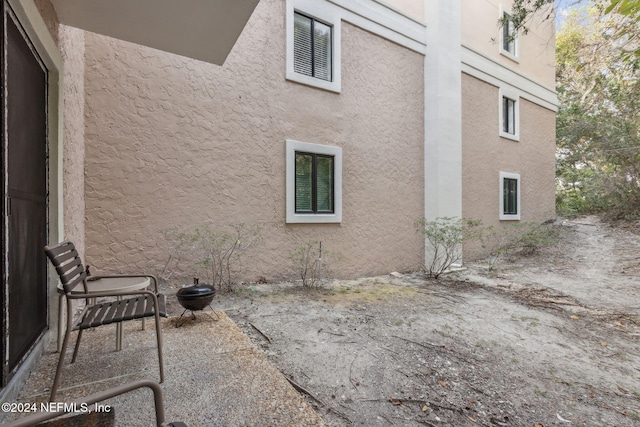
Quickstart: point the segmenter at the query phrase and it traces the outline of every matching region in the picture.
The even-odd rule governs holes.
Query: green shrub
[[[467,241],[480,241],[483,239],[484,229],[480,220],[446,217],[439,217],[434,220],[427,220],[424,218],[416,221],[415,225],[418,231],[424,234],[426,242],[426,248],[425,261],[423,264],[423,269],[430,278],[438,279],[441,274],[446,271],[453,265],[461,261],[462,255],[462,244]]]
[[[160,277],[165,280],[169,280],[175,276],[197,276],[202,278],[219,289],[226,291],[232,291],[237,282],[238,265],[244,252],[260,240],[260,229],[258,225],[237,224],[221,229],[206,225],[189,228],[172,228],[161,232],[167,243],[168,257]]]
[[[328,275],[328,264],[333,254],[328,251],[322,246],[322,242],[312,240],[298,243],[296,248],[289,253],[289,258],[291,262],[291,270],[300,278],[303,287],[319,287]]]
[[[504,259],[511,259],[521,256],[530,256],[538,252],[541,248],[553,245],[559,242],[560,238],[560,233],[558,228],[551,222],[548,221],[542,224],[533,222],[520,222],[508,224],[499,232],[490,227],[491,232],[487,233],[485,243],[490,240],[497,241],[497,248],[494,255],[490,260],[489,270],[494,269],[498,262]]]

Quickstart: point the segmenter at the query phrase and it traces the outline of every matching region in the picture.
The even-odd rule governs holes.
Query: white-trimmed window
[[[342,221],[342,149],[338,147],[287,140],[286,145],[286,223],[338,223]]]
[[[502,88],[499,92],[499,100],[500,104],[499,109],[499,118],[500,128],[499,133],[501,137],[519,141],[519,127],[520,118],[519,109],[520,99],[518,95]]]
[[[518,38],[510,11],[506,10],[501,5],[500,10],[500,19],[502,23],[500,34],[500,53],[512,60],[518,62],[519,58],[519,47]]]
[[[287,40],[286,79],[340,93],[341,88],[340,39],[341,21],[335,9],[326,3],[315,0],[287,0],[287,23],[286,32]]]
[[[332,81],[332,26],[324,23],[314,18],[295,11],[294,14],[294,37],[293,41],[294,51],[293,59],[294,65],[294,72],[326,81]]]
[[[520,175],[514,173],[500,172],[500,203],[499,220],[520,220],[521,206]]]

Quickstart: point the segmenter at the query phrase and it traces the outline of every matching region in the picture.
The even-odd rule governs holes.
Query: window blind
[[[295,152],[295,212],[300,213],[334,213],[334,157],[330,156],[311,153]]]
[[[328,25],[306,16],[299,13],[294,13],[294,71],[301,74],[329,81],[332,81],[332,27]]]
[[[313,155],[304,153],[296,153],[295,158],[295,212],[313,212]]]
[[[317,212],[333,212],[333,157],[325,156],[317,156],[317,186],[316,184],[317,192],[316,196]]]

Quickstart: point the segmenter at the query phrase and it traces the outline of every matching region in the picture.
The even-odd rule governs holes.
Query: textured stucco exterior
[[[88,33],[86,37],[86,134],[86,229],[88,262],[98,268],[117,265],[121,270],[142,269],[160,271],[165,259],[164,242],[159,232],[172,227],[196,225],[208,222],[223,226],[235,223],[262,224],[262,243],[256,247],[243,271],[244,280],[254,280],[262,275],[270,280],[289,276],[289,254],[301,240],[321,240],[325,248],[343,257],[332,265],[336,277],[349,277],[418,269],[423,245],[412,224],[423,215],[424,56],[343,21],[342,26],[342,90],[340,95],[285,80],[285,4],[283,0],[262,0],[223,66],[219,67]],[[343,219],[341,224],[285,224],[285,143],[287,139],[341,147],[343,151]]]
[[[65,238],[74,241],[80,254],[84,254],[85,244],[85,208],[84,175],[85,144],[84,135],[84,31],[60,24],[58,33],[60,50],[65,63],[63,92],[64,102],[63,113],[64,119],[63,190],[64,222]]]
[[[62,239],[73,240],[79,252],[83,255],[85,243],[84,186],[84,31],[59,24],[55,10],[49,0],[36,0],[35,5],[60,54],[60,59],[64,64],[60,87],[58,76],[50,71],[49,98],[62,99],[62,104],[57,107],[61,110],[60,114],[50,109],[48,121],[57,122],[62,126],[60,142],[50,129],[49,138],[49,210],[49,240],[52,245]],[[49,324],[52,331],[57,331],[58,306],[57,281],[55,274],[50,274],[49,293]],[[62,207],[60,216],[55,210]],[[62,162],[57,162],[58,156],[62,156]]]
[[[505,172],[519,174],[521,181],[521,221],[530,221],[541,222],[555,217],[555,112],[520,98],[520,141],[514,141],[499,136],[499,88],[463,73],[462,86],[462,131],[463,147],[462,154],[463,186],[462,197],[464,218],[482,219],[484,226],[492,226],[498,230],[505,225],[513,221],[499,221],[499,205],[500,199],[499,172]],[[468,245],[464,256],[470,258],[481,253],[480,247]]]
[[[80,253],[84,253],[85,230],[84,207],[84,55],[84,31],[74,28],[59,24],[55,9],[49,0],[36,0],[35,4],[60,53],[64,63],[62,93],[63,105],[62,109],[63,125],[63,146],[62,195],[53,190],[51,194],[62,198],[63,214],[63,238],[74,241]],[[50,165],[50,169],[55,173],[56,165]]]
[[[554,19],[546,19],[546,12],[539,12],[533,16],[531,22],[526,24],[529,29],[527,35],[520,34],[518,41],[520,55],[517,62],[500,53],[501,33],[498,23],[501,10],[509,11],[514,0],[461,0],[462,4],[462,44],[478,52],[486,57],[527,77],[553,90],[555,86],[555,52]]]

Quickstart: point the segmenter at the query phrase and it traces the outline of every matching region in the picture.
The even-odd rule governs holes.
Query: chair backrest
[[[67,293],[71,292],[75,287],[86,279],[86,272],[78,253],[74,245],[71,241],[65,241],[51,247],[45,246],[45,253],[55,267],[63,286],[64,292]]]

